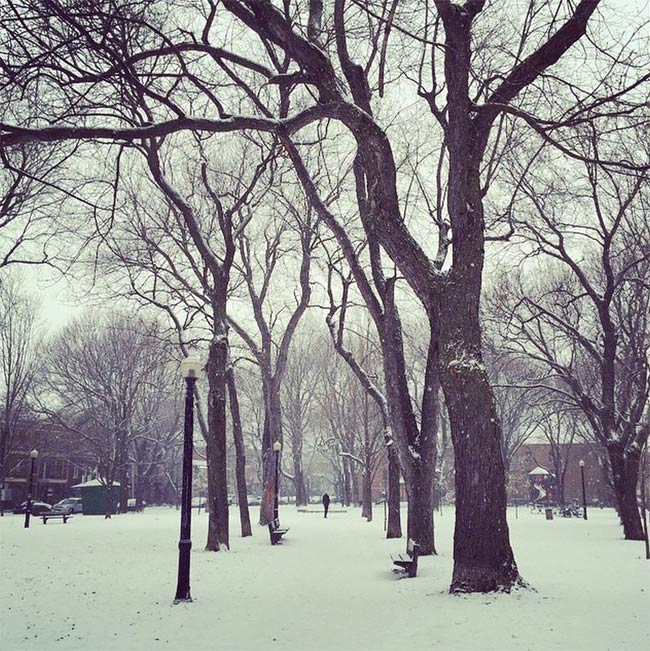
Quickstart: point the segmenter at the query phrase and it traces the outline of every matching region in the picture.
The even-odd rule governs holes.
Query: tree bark
[[[213,328],[214,335],[209,345],[208,360],[206,367],[208,383],[208,439],[206,443],[206,455],[208,467],[208,488],[209,510],[208,535],[205,550],[210,551],[220,551],[229,548],[229,538],[226,443],[226,378],[228,359],[227,329],[225,319],[225,297],[221,305],[215,305],[213,312],[214,323]]]
[[[352,481],[349,464],[347,457],[343,457],[341,461],[342,465],[342,504],[349,507],[352,503],[352,494],[351,481]]]
[[[8,415],[5,411],[5,420],[0,427],[0,490],[5,490],[6,465],[5,460],[9,430],[9,426],[7,421]],[[4,516],[4,500],[0,500],[0,516]]]
[[[247,486],[246,477],[246,457],[236,384],[233,368],[229,368],[227,372],[227,382],[235,452],[236,456],[235,467],[236,484],[238,499],[238,504],[240,520],[241,536],[246,537],[252,535],[252,530],[249,511]]]
[[[384,357],[384,373],[389,401],[391,422],[399,455],[400,466],[405,483],[408,499],[408,516],[407,527],[408,537],[418,543],[420,556],[435,554],[433,503],[433,481],[436,463],[437,405],[435,399],[439,386],[437,360],[437,329],[435,319],[430,320],[431,328],[424,385],[421,421],[418,428],[409,393],[400,319],[393,298],[392,282],[383,297],[386,311],[382,332],[382,349]]]
[[[454,571],[450,592],[474,592],[509,591],[518,580],[518,571],[510,545],[506,514],[505,475],[501,452],[501,432],[494,398],[480,354],[480,335],[477,304],[470,306],[469,302],[457,299],[469,294],[450,291],[446,297],[441,330],[441,380],[449,415],[451,433],[454,446],[455,468],[456,513],[454,539]]]
[[[433,464],[427,464],[415,463],[410,473],[410,479],[406,484],[408,496],[408,510],[407,537],[417,542],[420,547],[420,555],[436,555],[434,526],[433,495],[434,486],[433,482],[434,470]]]
[[[308,502],[307,492],[305,484],[304,473],[302,465],[301,450],[295,450],[292,443],[293,477],[296,494],[295,502],[296,506],[305,506]]]
[[[387,532],[386,537],[389,539],[402,537],[400,506],[400,476],[399,461],[394,444],[390,444],[387,449],[388,463],[388,489],[386,498],[388,503],[388,513]]]
[[[448,209],[452,226],[453,268],[432,306],[439,325],[439,357],[440,379],[446,401],[455,456],[456,513],[454,539],[454,569],[450,592],[474,592],[509,591],[520,579],[510,544],[506,515],[505,475],[501,449],[501,431],[494,397],[482,359],[479,313],[484,257],[484,219],[480,179],[480,163],[489,132],[478,128],[471,119],[472,107],[469,95],[469,72],[471,68],[471,15],[457,4],[438,2],[446,33],[445,73],[448,85],[448,107],[447,145],[449,154]]]
[[[624,530],[624,536],[626,540],[644,540],[643,528],[637,502],[637,488],[639,473],[640,454],[636,452],[625,452],[624,447],[615,443],[607,445],[612,474],[612,481],[617,503],[619,517]]]
[[[122,514],[128,512],[129,486],[128,483],[129,482],[128,467],[127,463],[123,459],[120,475],[120,491],[119,495],[120,501],[120,505],[119,509]]]
[[[296,495],[295,500],[296,506],[304,506],[308,504],[308,499],[303,468],[302,456],[303,442],[303,421],[300,413],[297,414],[297,422],[291,427],[290,431],[291,455],[293,467],[293,481]],[[297,410],[300,411],[300,405]]]
[[[273,520],[275,481],[275,463],[273,445],[276,441],[283,442],[282,418],[282,409],[280,397],[275,377],[266,374],[262,368],[263,388],[265,407],[265,412],[263,430],[262,453],[262,489],[259,524],[263,526],[270,524]]]
[[[369,464],[370,464],[369,460],[362,474],[362,516],[369,522],[371,522],[373,518],[372,507],[372,479]]]
[[[118,495],[119,499],[119,503],[118,512],[123,514],[128,512],[128,451],[127,447],[128,443],[128,435],[126,430],[123,425],[124,421],[124,414],[120,414],[119,418],[122,423],[117,432],[116,451],[116,463],[118,470],[117,474],[120,481],[120,486]]]

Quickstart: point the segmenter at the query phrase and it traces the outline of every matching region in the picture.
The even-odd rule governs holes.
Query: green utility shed
[[[108,490],[105,484],[96,479],[72,486],[76,493],[81,497],[82,501],[83,515],[105,515]],[[112,484],[112,503],[111,514],[116,514],[119,501],[120,485],[117,481]]]

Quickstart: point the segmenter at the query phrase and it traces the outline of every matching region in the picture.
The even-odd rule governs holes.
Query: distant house
[[[40,453],[35,463],[35,469],[33,479],[33,498],[52,504],[72,494],[72,485],[79,482],[85,476],[79,466],[71,462],[63,456],[45,451]],[[11,466],[10,474],[5,478],[4,501],[4,509],[18,505],[27,499],[31,462],[28,451],[12,453],[14,460]]]
[[[5,510],[21,504],[27,497],[31,464],[30,451],[35,447],[39,453],[34,465],[33,488],[32,498],[52,504],[72,494],[72,485],[85,479],[89,473],[89,464],[78,455],[71,455],[62,444],[62,427],[42,421],[27,420],[17,423],[15,437],[22,445],[8,452],[4,465],[6,473],[0,499]]]
[[[584,460],[584,468],[586,495],[589,504],[597,503],[605,505],[614,505],[613,494],[607,483],[607,466],[599,445],[587,443],[562,444],[553,448],[549,443],[529,443],[521,446],[512,459],[508,485],[508,496],[510,500],[534,501],[538,492],[534,487],[538,485],[547,493],[542,500],[551,503],[582,501],[582,488],[579,462]]]

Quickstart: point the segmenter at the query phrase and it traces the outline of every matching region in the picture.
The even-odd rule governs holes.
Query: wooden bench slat
[[[281,528],[280,524],[278,519],[274,519],[269,525],[269,531],[272,545],[279,543],[284,535],[288,532],[289,528]]]
[[[418,550],[419,545],[410,538],[407,543],[407,548],[406,552],[407,556],[401,554],[391,555],[392,562],[406,571],[408,577],[412,578],[416,576],[417,572],[418,559],[419,555]]]
[[[68,519],[72,518],[72,514],[58,513],[48,513],[46,514],[41,514],[40,518],[41,517],[43,521],[43,524],[46,524],[48,519],[62,519],[64,524],[66,524]]]

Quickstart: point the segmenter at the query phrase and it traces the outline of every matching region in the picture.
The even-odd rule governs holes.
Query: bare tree
[[[300,321],[308,307],[311,295],[311,273],[312,259],[318,238],[318,220],[309,206],[294,197],[294,202],[276,195],[276,201],[271,205],[272,217],[271,224],[259,233],[259,246],[255,245],[248,234],[241,236],[239,250],[239,269],[245,284],[257,332],[255,336],[251,335],[231,309],[229,316],[230,325],[248,347],[258,366],[262,383],[264,406],[264,426],[262,440],[263,485],[259,524],[265,525],[273,521],[274,475],[273,443],[277,441],[283,444],[283,426],[281,392],[291,342]],[[290,305],[284,304],[281,293],[270,291],[279,274],[286,273],[286,263],[295,248],[298,252],[297,257],[299,290]],[[287,211],[292,219],[276,219],[282,209]],[[289,312],[285,320],[278,318],[283,311]],[[295,242],[287,244],[292,238]]]
[[[554,261],[553,271],[543,280],[536,281],[524,275],[511,283],[510,298],[505,302],[500,316],[512,345],[544,367],[544,374],[531,384],[546,386],[583,413],[596,439],[607,450],[613,486],[626,539],[641,540],[643,535],[636,499],[640,456],[646,436],[640,422],[648,401],[650,333],[648,318],[650,307],[650,289],[646,279],[650,270],[650,234],[644,215],[647,210],[646,178],[645,174],[619,175],[587,162],[583,174],[574,176],[559,171],[529,178],[522,186],[526,201],[536,216],[521,226],[521,235],[534,254],[547,257]],[[590,145],[598,152],[599,141],[593,138]]]
[[[320,411],[325,425],[319,433],[318,444],[322,454],[326,457],[331,465],[336,481],[337,492],[342,505],[347,506],[359,501],[358,484],[354,481],[358,470],[364,465],[361,458],[362,440],[362,407],[364,395],[357,380],[346,371],[342,361],[335,357],[327,362],[323,369],[323,380],[319,394]]]
[[[207,400],[207,423],[200,409],[199,421],[207,446],[208,473],[209,525],[206,549],[213,551],[229,547],[228,507],[226,461],[226,393],[229,359],[226,316],[227,302],[231,289],[231,272],[237,243],[250,219],[258,199],[255,191],[262,180],[272,154],[264,145],[249,147],[231,168],[224,155],[220,168],[212,167],[204,145],[198,147],[198,156],[183,157],[173,148],[163,150],[161,141],[141,148],[146,157],[148,170],[160,194],[152,200],[139,182],[129,190],[129,204],[136,208],[137,218],[125,217],[107,240],[119,275],[126,268],[128,275],[127,295],[162,310],[173,324],[185,355],[190,344],[195,346],[208,345],[207,379],[209,388]],[[238,501],[242,524],[249,519],[246,499]],[[174,171],[181,160],[185,168],[182,174]],[[242,446],[235,445],[237,454],[243,453]],[[250,535],[248,529],[244,528],[242,535]],[[239,482],[244,477],[238,472]]]
[[[501,348],[495,341],[488,341],[484,346],[484,353],[490,378],[493,383],[496,403],[502,427],[502,454],[506,475],[510,473],[511,463],[518,450],[534,433],[540,422],[540,412],[544,411],[544,403],[548,402],[547,392],[533,388],[527,388],[527,384],[534,375],[535,370],[530,361]]]
[[[326,321],[334,348],[352,372],[364,391],[363,426],[363,449],[364,487],[363,512],[371,519],[372,509],[371,485],[374,473],[380,432],[385,451],[388,475],[386,500],[388,507],[387,538],[401,537],[400,494],[399,480],[400,476],[398,453],[395,447],[390,425],[391,419],[387,400],[377,385],[378,374],[370,372],[370,331],[366,328],[365,345],[357,346],[357,351],[346,340],[346,319],[350,309],[350,291],[352,275],[343,275],[331,259],[328,268],[328,285],[329,308]],[[426,458],[420,465],[425,467],[424,481],[409,486],[409,492],[420,497],[409,501],[409,537],[419,540],[423,555],[435,553],[432,503],[427,497],[433,498],[433,479],[429,469],[436,465]],[[381,420],[381,426],[375,426],[375,432],[371,435],[369,426],[368,397],[372,399]],[[336,301],[333,276],[338,276],[341,286],[340,303]],[[430,507],[429,512],[418,513],[419,509],[428,503]],[[375,313],[375,324],[382,321],[379,309]],[[432,449],[428,446],[421,447],[423,451],[435,451],[435,441]],[[431,480],[428,486],[425,479],[428,475]],[[394,321],[395,333],[398,328],[398,322]],[[394,352],[393,358],[401,353]],[[415,478],[410,474],[410,481]],[[402,375],[403,383],[406,375]]]
[[[314,428],[315,413],[314,404],[321,378],[322,370],[313,356],[314,332],[298,331],[290,348],[282,391],[285,440],[290,444],[292,470],[289,476],[294,483],[297,506],[306,505],[308,501],[303,458],[305,444],[308,439],[309,431]]]
[[[181,393],[178,389],[176,361],[173,357],[174,349],[173,345],[165,339],[163,333],[152,328],[144,333],[152,338],[143,342],[145,348],[140,363],[149,369],[144,380],[140,383],[135,401],[131,429],[132,435],[127,455],[133,471],[133,493],[137,510],[142,510],[145,499],[152,490],[152,485],[163,467],[169,464],[181,450],[181,422],[182,407],[180,403]]]
[[[38,366],[38,305],[35,299],[22,288],[23,280],[21,276],[6,275],[0,279],[0,391],[1,409],[0,432],[0,486],[4,489],[4,480],[11,469],[8,465],[11,453],[20,449],[30,449],[36,442],[32,440],[23,440],[19,435],[19,422],[32,413],[29,400]]]
[[[584,440],[586,431],[583,426],[579,412],[575,410],[570,410],[560,403],[546,413],[540,424],[542,432],[550,447],[549,456],[552,463],[552,468],[556,483],[557,494],[555,497],[560,505],[565,506],[565,478],[574,441],[578,438]]]
[[[10,265],[29,265],[44,264],[66,270],[78,253],[70,248],[70,241],[65,238],[71,228],[65,212],[72,212],[74,204],[89,204],[96,216],[99,208],[87,199],[83,200],[70,188],[73,184],[64,171],[67,161],[76,155],[78,147],[56,149],[44,147],[36,142],[5,150],[0,143],[0,158],[2,165],[0,172],[0,268]]]
[[[120,482],[120,508],[124,513],[127,509],[128,468],[130,463],[130,449],[136,439],[152,435],[154,430],[151,424],[162,401],[171,399],[169,395],[165,396],[165,386],[160,384],[160,369],[165,363],[156,325],[116,316],[103,323],[89,317],[80,318],[68,326],[48,345],[43,364],[43,396],[39,408],[81,443],[82,448],[95,462],[99,480],[107,487],[106,518],[111,516],[114,483]],[[147,399],[154,387],[157,392],[155,403]]]

